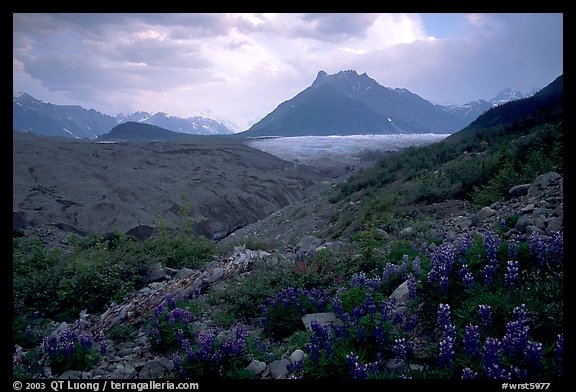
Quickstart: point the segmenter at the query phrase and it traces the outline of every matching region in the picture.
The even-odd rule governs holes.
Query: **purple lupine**
[[[483,243],[486,253],[487,258],[489,263],[495,263],[497,259],[497,255],[500,243],[500,239],[498,235],[491,231],[485,231],[483,235]]]
[[[519,241],[517,238],[513,238],[508,241],[508,255],[510,259],[515,260],[517,259],[519,251]]]
[[[465,380],[476,379],[479,377],[478,373],[468,367],[467,367],[463,369],[461,379]]]
[[[467,263],[463,263],[461,266],[460,272],[459,273],[465,289],[467,289],[471,287],[474,283],[474,278],[472,273]]]
[[[107,349],[106,338],[103,332],[100,332],[97,336],[95,340],[98,342],[99,346],[99,351],[101,356],[105,356],[107,353]]]
[[[358,356],[352,352],[346,356],[346,364],[349,370],[349,373],[352,379],[365,379],[368,374],[368,367],[366,364],[362,364],[358,362]]]
[[[485,371],[486,375],[489,379],[511,379],[512,375],[510,371],[507,371],[504,367],[499,364],[495,363],[487,367],[485,367]]]
[[[446,294],[448,293],[449,283],[449,279],[447,275],[441,275],[439,281],[440,290],[442,294]]]
[[[455,253],[451,244],[444,243],[433,251],[430,256],[431,262],[431,269],[427,277],[428,282],[433,284],[437,282],[439,283],[442,293],[447,294],[449,278],[452,271],[455,258]]]
[[[528,369],[530,369],[531,373],[539,372],[542,368],[543,354],[543,347],[542,343],[533,341],[528,341],[525,348],[524,352],[525,358],[525,363]]]
[[[91,346],[93,345],[92,336],[86,333],[81,335],[80,334],[79,341],[83,350],[88,350],[93,347]]]
[[[519,265],[518,261],[512,260],[508,260],[504,280],[506,286],[513,289],[518,287],[519,277]]]
[[[175,309],[176,307],[176,302],[175,298],[173,294],[167,294],[165,297],[165,302],[168,309]]]
[[[463,340],[464,346],[464,350],[471,358],[475,358],[479,357],[480,353],[480,338],[479,327],[475,325],[467,325],[465,329]]]
[[[554,351],[556,356],[557,361],[561,363],[563,360],[563,334],[559,334],[558,333]]]
[[[179,354],[178,353],[174,353],[172,357],[172,359],[174,366],[175,370],[179,372],[181,371],[181,359]]]
[[[445,331],[447,326],[451,324],[451,312],[450,305],[448,304],[444,304],[440,303],[438,308],[437,317],[437,323],[438,327],[441,331]]]
[[[515,379],[525,379],[529,377],[529,373],[526,369],[522,369],[515,366],[511,366],[510,370],[512,378]]]
[[[405,317],[404,325],[404,329],[407,333],[411,332],[415,329],[418,324],[419,320],[419,318],[418,314],[416,314]]]
[[[182,343],[184,339],[184,331],[182,329],[178,329],[177,332],[177,340],[179,344],[183,344]]]
[[[534,232],[530,236],[528,240],[529,244],[530,254],[533,260],[537,262],[540,267],[542,267],[546,264],[547,260],[546,244],[540,235]]]
[[[494,365],[500,365],[501,344],[499,340],[495,338],[488,337],[485,342],[483,349],[483,362],[485,370]]]
[[[48,336],[44,337],[42,345],[44,352],[46,353],[52,358],[56,357],[58,352],[57,348],[58,340],[56,336],[54,335],[50,335],[52,336]]]
[[[472,235],[469,231],[463,235],[457,238],[455,252],[456,250],[456,255],[461,256],[465,256],[466,252],[472,245]]]
[[[481,305],[477,306],[479,307],[480,321],[481,325],[486,327],[491,325],[492,323],[492,310],[490,306],[481,304]]]
[[[439,346],[440,349],[438,358],[440,366],[446,367],[451,369],[453,367],[454,355],[454,350],[455,340],[450,336],[446,336],[440,341]]]
[[[512,312],[513,319],[522,323],[526,323],[527,321],[527,310],[526,303],[525,305],[524,303],[519,306],[515,307]]]
[[[504,353],[508,356],[516,356],[521,354],[524,350],[528,341],[529,333],[529,326],[521,320],[514,320],[506,324],[506,331],[504,336],[502,339],[502,346]]]
[[[555,231],[551,233],[550,245],[550,249],[551,253],[555,256],[560,264],[563,264],[563,231]]]
[[[496,270],[496,268],[494,264],[486,264],[483,269],[482,272],[485,286],[491,285],[494,281],[494,278]]]
[[[413,343],[404,338],[399,339],[395,339],[393,349],[393,351],[396,356],[396,362],[406,361],[413,349]]]
[[[421,272],[421,265],[420,256],[417,256],[413,259],[412,264],[412,271],[416,276],[420,276]]]
[[[407,280],[408,296],[409,299],[413,299],[416,297],[417,291],[417,282],[415,277],[413,273],[409,273],[408,276]]]
[[[382,275],[382,279],[381,280],[382,284],[387,284],[390,280],[392,278],[398,274],[399,274],[400,270],[399,266],[395,264],[388,262],[385,267]]]

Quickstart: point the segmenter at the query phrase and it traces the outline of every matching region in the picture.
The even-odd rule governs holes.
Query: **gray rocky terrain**
[[[169,227],[178,227],[184,218],[194,221],[196,232],[212,239],[220,239],[237,229],[267,216],[280,208],[314,194],[328,186],[325,174],[306,166],[288,162],[246,145],[238,138],[200,136],[186,141],[127,143],[103,143],[36,136],[13,132],[13,230],[47,235],[56,231],[87,233],[128,232],[137,237],[147,237],[158,223],[159,215]]]

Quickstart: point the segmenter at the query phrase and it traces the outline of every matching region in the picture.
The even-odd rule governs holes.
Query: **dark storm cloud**
[[[302,15],[302,23],[297,24],[290,32],[292,36],[313,38],[329,42],[335,42],[353,37],[362,37],[367,29],[370,28],[377,18],[378,14],[340,13],[311,13]]]

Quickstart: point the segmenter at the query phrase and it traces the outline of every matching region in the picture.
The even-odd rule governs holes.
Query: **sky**
[[[543,87],[563,73],[563,13],[434,14],[288,13],[269,14],[217,13],[132,14],[118,13],[47,14],[13,13],[13,92],[25,92],[40,100],[61,105],[77,105],[111,115],[132,113],[136,111],[161,112],[180,117],[199,115],[232,122],[238,131],[246,130],[282,103],[311,85],[320,69],[330,74],[349,69],[366,74],[385,87],[405,88],[431,102],[446,105],[462,104],[479,99],[491,99],[507,86],[524,92]]]

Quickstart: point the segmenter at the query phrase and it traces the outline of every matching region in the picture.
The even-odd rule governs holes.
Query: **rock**
[[[401,367],[405,365],[405,363],[403,360],[399,360],[395,358],[391,359],[389,359],[385,361],[385,368],[390,369],[395,369]]]
[[[492,216],[497,213],[497,211],[489,207],[483,207],[478,213],[483,220],[484,220]]]
[[[317,321],[320,325],[324,326],[328,326],[332,324],[335,320],[335,314],[332,312],[328,312],[324,313],[307,314],[302,317],[302,321],[307,331],[311,331],[311,324],[313,320]]]
[[[411,236],[413,233],[414,235],[414,229],[411,227],[407,227],[403,229],[399,232],[399,234],[400,236],[405,238]]]
[[[559,183],[561,177],[558,173],[554,172],[548,172],[537,177],[532,183],[528,190],[527,195],[530,196],[535,196],[543,190],[551,185],[555,183]]]
[[[14,211],[13,214],[13,229],[14,231],[23,230],[27,228],[29,224],[24,211]]]
[[[530,225],[526,227],[526,236],[530,237],[533,234],[541,235],[545,235],[545,232],[536,226],[534,225]]]
[[[195,270],[187,268],[182,268],[174,275],[175,279],[183,279],[188,277],[198,271],[196,270]]]
[[[405,281],[397,287],[392,293],[389,298],[395,300],[396,307],[407,307],[411,304],[412,300],[409,298],[408,281]]]
[[[117,363],[116,368],[112,374],[110,378],[125,379],[131,379],[136,377],[137,373],[135,368],[132,364],[128,363]]]
[[[246,370],[252,372],[257,375],[259,375],[264,372],[265,369],[266,371],[266,364],[263,362],[257,360],[253,360],[245,369]]]
[[[390,237],[388,233],[384,230],[380,228],[377,228],[375,231],[378,237],[383,240],[388,240]]]
[[[160,357],[155,359],[147,361],[142,368],[139,375],[139,378],[151,379],[156,378],[161,378],[166,373],[173,370],[174,366],[173,362],[167,358],[163,357]]]
[[[521,212],[524,214],[528,214],[535,210],[535,206],[532,202],[521,209]]]
[[[298,349],[297,349],[290,355],[289,359],[292,365],[294,365],[299,362],[302,362],[304,358],[305,354],[302,350]]]
[[[523,184],[512,187],[509,191],[508,194],[510,198],[517,198],[523,196],[525,196],[528,192],[528,190],[532,184]]]
[[[474,227],[481,225],[482,221],[483,221],[482,217],[478,214],[476,214],[471,217],[471,221],[470,222],[471,226],[476,226]]]
[[[159,262],[152,265],[146,275],[141,279],[144,284],[161,281],[165,279],[165,272],[160,263]]]
[[[273,379],[285,379],[289,373],[287,368],[290,363],[291,362],[287,359],[280,359],[282,360],[278,360],[271,362],[268,366],[269,370],[270,368],[270,373]]]
[[[515,226],[515,230],[519,231],[519,232],[523,233],[527,230],[526,229],[528,226],[533,224],[533,220],[530,216],[526,215],[522,215],[518,220]]]
[[[82,375],[82,373],[81,371],[71,370],[66,370],[57,378],[60,379],[81,379]]]
[[[138,225],[126,231],[126,235],[133,238],[138,241],[143,241],[148,240],[154,236],[157,232],[156,228],[146,225]]]
[[[302,237],[298,243],[297,242],[297,247],[299,248],[301,252],[307,253],[311,253],[315,251],[322,243],[322,240],[316,237],[309,235],[305,235],[307,236]]]
[[[548,220],[546,230],[545,230],[547,235],[552,235],[553,231],[554,232],[560,231],[563,227],[563,218],[564,217],[561,216]]]

